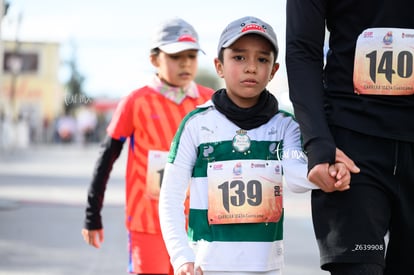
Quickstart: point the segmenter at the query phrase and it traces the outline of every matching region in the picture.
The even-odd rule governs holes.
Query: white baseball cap
[[[156,30],[153,39],[151,49],[158,48],[168,54],[173,54],[187,50],[198,50],[202,51],[199,44],[198,39],[199,41],[198,35],[193,26],[184,20],[180,18],[172,18],[161,23]]]

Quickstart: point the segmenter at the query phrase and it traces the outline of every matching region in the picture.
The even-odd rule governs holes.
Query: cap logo
[[[242,33],[248,31],[256,30],[257,31],[266,32],[264,28],[263,27],[256,24],[250,24],[245,26],[244,26],[241,31]]]
[[[188,34],[184,34],[182,35],[178,38],[179,43],[180,42],[192,42],[196,43],[196,39],[192,36]]]

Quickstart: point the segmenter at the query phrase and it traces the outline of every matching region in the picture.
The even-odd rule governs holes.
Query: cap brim
[[[265,38],[272,44],[276,51],[277,49],[278,51],[278,46],[272,41],[271,37],[261,31],[251,30],[241,33],[224,43],[219,50],[220,52],[221,48],[227,48],[231,46],[233,44],[240,38],[248,34],[256,34],[260,35]]]
[[[159,49],[168,54],[173,54],[188,50],[196,50],[200,51],[204,53],[204,51],[200,48],[198,44],[190,42],[176,42],[178,43],[173,43],[165,45],[159,46]]]

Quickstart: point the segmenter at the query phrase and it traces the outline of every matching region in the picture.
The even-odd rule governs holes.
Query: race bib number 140
[[[410,29],[382,28],[371,28],[363,31],[358,38],[356,46],[354,66],[354,82],[355,92],[359,94],[380,95],[409,95],[414,94],[413,58],[414,44],[414,30]]]

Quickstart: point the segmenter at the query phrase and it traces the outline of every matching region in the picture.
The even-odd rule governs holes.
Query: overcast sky
[[[288,90],[286,80],[284,56],[285,16],[286,0],[210,0],[206,1],[192,0],[119,0],[115,1],[87,0],[9,0],[11,5],[7,16],[2,20],[2,39],[16,39],[34,41],[50,41],[60,43],[62,60],[68,59],[72,53],[72,45],[76,45],[76,56],[80,72],[85,76],[85,91],[92,96],[105,95],[111,97],[117,97],[125,95],[134,89],[144,85],[154,72],[148,58],[150,41],[153,27],[166,18],[177,16],[181,17],[193,25],[199,33],[201,46],[206,53],[199,56],[200,67],[214,71],[213,62],[220,33],[229,22],[240,17],[249,15],[259,17],[272,25],[278,36],[280,51],[278,61],[281,65],[279,71],[268,87],[282,101],[286,100]],[[67,72],[62,65],[61,77],[64,82]],[[19,14],[21,19],[18,25]]]

